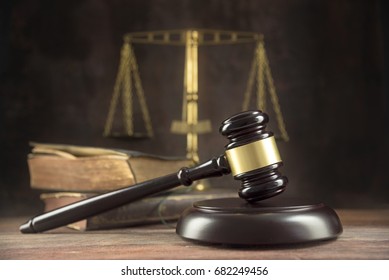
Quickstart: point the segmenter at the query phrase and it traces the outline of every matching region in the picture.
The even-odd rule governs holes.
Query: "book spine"
[[[122,206],[75,223],[68,225],[68,227],[79,230],[88,230],[107,229],[155,223],[162,223],[176,221],[184,210],[200,197],[189,195],[178,195],[174,194],[164,194],[147,198],[131,203]],[[46,212],[50,211],[93,196],[88,193],[70,193],[60,192],[58,193],[42,194],[41,199],[44,203]]]

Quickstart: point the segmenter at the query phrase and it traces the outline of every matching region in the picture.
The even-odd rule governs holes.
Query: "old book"
[[[128,186],[151,179],[175,172],[184,167],[192,166],[193,162],[185,158],[157,156],[134,151],[81,146],[35,143],[31,143],[33,149],[27,158],[30,176],[30,184],[32,188],[53,191],[82,192],[104,192]]]
[[[203,191],[192,190],[188,188],[186,191],[181,189],[145,198],[89,218],[69,225],[67,227],[79,230],[89,230],[108,229],[156,223],[164,223],[176,221],[184,210],[192,205],[196,201],[224,197],[236,197],[236,191],[227,191],[224,189],[210,189]],[[41,199],[44,203],[45,207],[45,211],[49,211],[61,207],[93,196],[95,194],[87,193],[57,192],[59,193],[47,193],[41,194]]]

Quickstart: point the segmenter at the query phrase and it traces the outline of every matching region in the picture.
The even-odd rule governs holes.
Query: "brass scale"
[[[171,133],[186,135],[187,140],[186,157],[195,163],[199,163],[198,146],[198,135],[211,132],[211,124],[209,120],[198,120],[198,50],[200,45],[217,45],[251,43],[255,44],[255,50],[243,101],[242,110],[247,110],[254,91],[256,91],[257,101],[256,107],[265,112],[267,108],[266,99],[266,88],[272,103],[281,139],[285,141],[289,140],[279,103],[264,45],[264,39],[262,34],[251,32],[240,32],[228,31],[187,29],[189,30],[176,30],[145,32],[128,33],[123,36],[124,42],[122,47],[119,67],[104,129],[104,136],[115,136],[119,134],[112,131],[115,112],[121,96],[122,106],[122,119],[126,136],[133,137],[140,136],[134,131],[133,116],[133,90],[137,95],[146,131],[146,137],[153,137],[153,130],[139,73],[134,51],[133,44],[155,44],[181,46],[185,46],[185,58],[183,92],[182,121],[174,120],[171,125]]]

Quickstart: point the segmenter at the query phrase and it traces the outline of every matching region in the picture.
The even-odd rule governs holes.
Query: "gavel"
[[[223,121],[220,127],[220,133],[230,141],[225,147],[225,153],[209,160],[202,164],[191,168],[183,167],[178,172],[96,196],[41,214],[32,218],[19,227],[22,233],[35,233],[45,231],[66,225],[135,201],[150,195],[183,185],[188,186],[197,180],[225,175],[231,173],[235,179],[242,182],[238,193],[240,197],[250,203],[254,203],[277,195],[284,191],[288,181],[278,170],[282,163],[273,133],[265,130],[269,119],[267,114],[256,110],[239,113]]]

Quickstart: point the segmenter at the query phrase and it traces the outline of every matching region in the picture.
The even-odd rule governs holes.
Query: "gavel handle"
[[[182,185],[189,186],[194,181],[205,178],[220,176],[230,173],[228,163],[223,155],[217,158],[214,158],[198,166],[191,168],[181,168],[178,172],[158,178],[147,181],[121,189],[106,193],[77,202],[45,213],[32,218],[19,227],[22,233],[37,233],[63,226],[101,213],[140,199],[150,195],[176,187]]]

